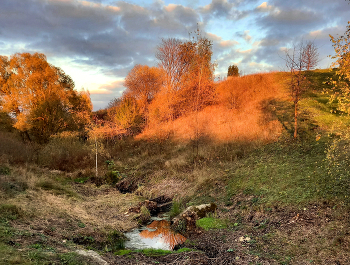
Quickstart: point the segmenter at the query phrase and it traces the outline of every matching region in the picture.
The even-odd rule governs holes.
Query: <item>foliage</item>
[[[128,74],[125,80],[124,86],[128,89],[124,92],[124,97],[131,97],[136,99],[141,112],[141,113],[145,113],[148,106],[154,97],[159,91],[163,84],[164,74],[161,68],[154,67],[150,67],[146,65],[136,65]]]
[[[335,71],[336,78],[330,78],[334,93],[331,96],[331,102],[338,102],[338,110],[342,113],[349,115],[350,113],[350,21],[349,21],[344,35],[338,37],[330,36],[336,54],[331,57],[336,60],[331,67],[337,67]],[[341,196],[350,188],[349,169],[350,154],[349,151],[350,135],[348,127],[339,135],[339,138],[334,139],[327,151],[328,173],[331,178],[333,185],[329,187],[332,193],[337,196]],[[349,201],[348,197],[343,199]]]
[[[161,44],[158,48],[156,56],[159,61],[159,66],[166,74],[165,81],[165,85],[157,95],[150,107],[150,120],[154,117],[160,120],[173,120],[192,111],[196,111],[210,104],[214,101],[215,95],[213,87],[213,77],[215,64],[211,62],[212,52],[212,42],[208,39],[201,36],[198,29],[196,35],[192,40],[184,42],[176,39],[163,39]]]
[[[140,109],[135,98],[129,97],[125,97],[118,106],[113,108],[109,109],[109,116],[112,121],[117,125],[117,127],[127,131],[131,135],[135,134],[141,131],[144,125],[144,120]]]
[[[173,251],[169,250],[155,249],[151,248],[153,249],[149,249],[131,250],[117,250],[119,251],[115,252],[115,255],[129,255],[133,253],[141,253],[147,256],[154,257],[162,256],[175,253],[191,252],[195,250],[188,248],[181,248],[177,250]]]
[[[331,58],[336,60],[332,66],[333,67],[337,67],[336,74],[337,78],[331,79],[334,89],[336,90],[332,98],[334,101],[336,98],[339,103],[339,110],[348,114],[350,114],[350,22],[349,20],[346,32],[341,36],[337,38],[331,35],[330,36],[333,46],[335,53]]]
[[[109,244],[109,249],[107,250],[114,252],[121,249],[124,249],[125,243],[125,242],[127,239],[122,233],[117,230],[113,230],[108,234],[108,238],[107,240]]]
[[[230,65],[228,68],[227,78],[228,77],[230,77],[239,76],[239,71],[238,66],[234,65]]]
[[[44,54],[17,53],[8,58],[2,55],[0,59],[0,95],[2,99],[1,104],[2,109],[16,120],[12,126],[20,131],[33,134],[40,141],[45,141],[53,134],[66,130],[75,130],[83,128],[89,121],[92,108],[89,94],[85,92],[76,92],[74,89],[74,82],[63,70],[48,63]]]

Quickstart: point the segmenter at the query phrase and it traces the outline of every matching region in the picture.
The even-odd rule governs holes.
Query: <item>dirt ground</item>
[[[244,198],[239,198],[241,204],[237,205],[237,200],[231,207],[219,207],[217,214],[219,218],[224,218],[230,222],[228,229],[218,229],[207,231],[202,230],[198,232],[187,235],[188,239],[183,245],[179,246],[193,249],[195,251],[150,257],[139,253],[132,253],[122,256],[109,254],[104,257],[111,264],[333,264],[337,265],[344,264],[350,264],[350,230],[348,225],[350,216],[339,215],[335,205],[320,204],[312,204],[301,209],[290,209],[275,207],[260,210],[253,207],[244,208]],[[252,200],[245,198],[247,202]]]

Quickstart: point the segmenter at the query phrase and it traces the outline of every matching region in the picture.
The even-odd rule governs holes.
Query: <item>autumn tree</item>
[[[130,135],[132,135],[140,132],[144,126],[144,120],[141,113],[140,108],[135,98],[131,97],[128,97],[124,95],[119,105],[108,110],[108,115],[111,121],[117,126],[118,130],[122,130],[126,131]]]
[[[139,105],[141,113],[145,113],[148,106],[154,97],[160,90],[160,89],[163,84],[164,73],[161,68],[154,67],[150,67],[146,65],[136,65],[128,74],[125,80],[124,85],[126,88],[125,94],[128,97],[132,97],[136,99]]]
[[[332,81],[333,86],[341,92],[333,95],[333,100],[336,96],[339,102],[339,110],[348,114],[350,114],[350,22],[349,20],[346,31],[342,36],[337,37],[337,38],[331,35],[330,36],[333,46],[335,53],[331,58],[336,60],[331,67],[336,68],[336,73],[337,79]]]
[[[89,121],[92,108],[90,97],[88,92],[77,92],[74,88],[74,83],[70,76],[66,75],[63,70],[48,63],[44,54],[37,53],[33,54],[25,53],[20,54],[18,53],[9,58],[1,56],[0,61],[0,85],[1,107],[8,115],[14,119],[14,127],[25,134],[30,138],[30,134],[34,135],[39,141],[45,141],[52,135],[65,130],[78,130],[83,128]]]
[[[166,75],[166,87],[170,90],[177,90],[181,89],[182,85],[183,76],[188,71],[189,65],[189,61],[191,60],[191,56],[189,54],[192,50],[188,45],[184,45],[182,41],[178,39],[172,38],[162,39],[161,44],[157,48],[156,57],[158,61],[158,66],[165,71]]]
[[[119,98],[113,98],[112,101],[111,99],[107,105],[107,109],[113,108],[114,107],[118,107],[116,106],[120,105],[121,101],[121,98],[117,97]]]
[[[307,71],[314,69],[317,65],[319,61],[319,57],[318,48],[315,44],[314,42],[310,41],[303,45],[303,55],[302,57],[305,62],[306,67],[305,65]]]
[[[228,68],[228,72],[227,77],[239,76],[239,71],[238,66],[234,65],[230,65]]]
[[[165,71],[166,75],[165,91],[162,96],[165,99],[169,99],[166,103],[173,112],[172,117],[175,118],[191,111],[197,110],[211,103],[214,95],[213,82],[214,65],[211,61],[212,53],[212,45],[211,41],[204,37],[200,36],[199,31],[196,36],[188,41],[184,41],[173,39],[163,39],[161,44],[158,48],[156,55],[159,62],[159,67]],[[169,97],[164,97],[164,93],[167,93]]]
[[[340,36],[330,36],[335,53],[331,58],[335,60],[331,67],[335,70],[336,77],[330,80],[333,87],[333,91],[331,100],[337,100],[338,104],[338,109],[342,114],[349,115],[350,113],[350,21],[349,21],[344,34]],[[334,182],[330,185],[334,192],[336,192],[343,197],[342,199],[349,202],[348,194],[350,186],[350,166],[349,168],[350,154],[349,150],[350,142],[350,134],[348,128],[340,132],[340,137],[335,138],[327,150],[327,158],[328,166],[327,171],[329,175]]]
[[[294,105],[294,138],[297,138],[298,132],[298,106],[301,99],[302,94],[308,86],[308,79],[305,71],[310,67],[314,67],[315,65],[310,63],[307,56],[307,46],[302,41],[300,44],[294,45],[292,49],[288,50],[285,54],[285,58],[286,66],[290,73],[290,81],[289,85]]]

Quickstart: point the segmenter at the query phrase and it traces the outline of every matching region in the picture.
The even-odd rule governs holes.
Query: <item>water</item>
[[[169,221],[159,218],[153,218],[153,221],[147,226],[132,230],[132,231],[124,234],[130,240],[125,242],[125,247],[133,249],[141,249],[150,248],[168,250],[173,250],[176,245],[185,242],[186,238],[180,234],[175,232],[171,230]]]

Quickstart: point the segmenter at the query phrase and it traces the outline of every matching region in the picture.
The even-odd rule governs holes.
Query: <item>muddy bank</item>
[[[106,256],[111,264],[235,264],[305,264],[305,260],[309,264],[350,264],[349,244],[350,240],[350,227],[343,225],[350,221],[349,216],[340,216],[334,206],[320,203],[309,205],[300,209],[292,208],[273,207],[262,210],[250,208],[242,210],[235,206],[227,207],[221,207],[217,212],[218,217],[230,220],[230,225],[224,229],[218,229],[190,234],[186,242],[177,248],[190,248],[194,252],[175,253],[159,256],[131,252],[124,256],[108,254]],[[339,248],[343,251],[338,252]]]

